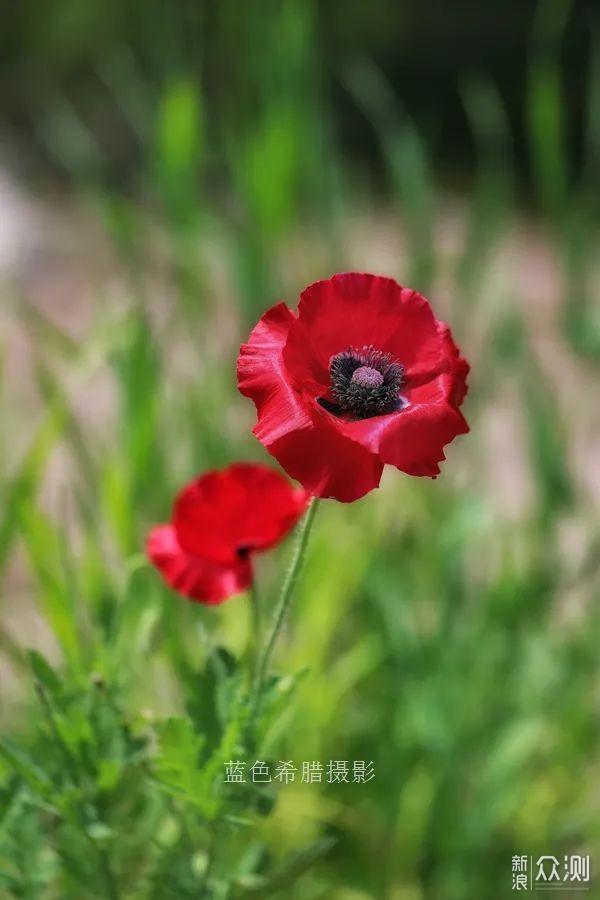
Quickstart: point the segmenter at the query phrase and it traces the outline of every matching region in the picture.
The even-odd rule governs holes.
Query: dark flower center
[[[390,354],[377,350],[371,346],[366,346],[361,349],[350,347],[332,357],[329,364],[331,392],[335,402],[333,404],[324,398],[320,398],[319,403],[332,413],[361,419],[397,411],[404,404],[398,392],[403,381],[404,369]]]

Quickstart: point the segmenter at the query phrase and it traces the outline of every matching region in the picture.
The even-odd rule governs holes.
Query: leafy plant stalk
[[[63,738],[60,732],[53,707],[49,697],[44,687],[39,680],[35,680],[34,685],[41,704],[54,741],[64,757],[73,785],[81,790],[81,780],[79,775],[77,762]],[[83,833],[97,853],[100,869],[105,882],[108,900],[119,900],[120,893],[106,848],[100,847],[87,831],[85,811],[81,808],[78,812]]]

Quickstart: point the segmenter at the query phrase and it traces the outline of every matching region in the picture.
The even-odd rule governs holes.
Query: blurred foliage
[[[81,343],[26,301],[10,305],[30,339],[42,412],[16,462],[9,456],[11,403],[3,382],[0,496],[0,573],[9,587],[15,557],[57,646],[30,653],[12,634],[9,590],[3,600],[0,654],[22,687],[17,706],[3,719],[0,743],[0,895],[24,898],[298,897],[349,900],[468,900],[508,896],[512,854],[600,852],[597,802],[592,787],[599,776],[597,563],[600,534],[572,458],[572,411],[540,361],[520,284],[498,280],[494,256],[517,224],[521,154],[526,147],[534,186],[529,209],[539,215],[558,262],[560,347],[577,366],[594,367],[600,354],[597,277],[600,58],[596,41],[579,60],[587,102],[578,114],[582,164],[574,166],[561,53],[588,20],[577,3],[519,4],[512,20],[524,36],[521,139],[502,79],[469,44],[455,73],[456,96],[475,165],[465,196],[466,232],[451,251],[440,249],[435,226],[444,197],[439,176],[440,137],[376,51],[418,33],[416,6],[386,3],[380,17],[357,5],[286,2],[196,4],[52,2],[43,7],[25,0],[10,15],[3,96],[17,133],[31,135],[69,187],[100,218],[117,256],[124,303],[114,307],[100,294],[88,336]],[[235,348],[265,306],[317,276],[354,265],[347,232],[354,212],[381,207],[400,222],[408,250],[394,275],[420,289],[442,282],[452,287],[452,326],[474,365],[467,413],[473,433],[455,446],[443,478],[432,484],[391,473],[383,489],[350,508],[322,503],[304,576],[254,737],[248,733],[245,695],[250,616],[244,597],[213,611],[185,603],[166,591],[141,554],[149,524],[167,517],[175,489],[203,468],[262,453],[250,434],[251,412],[235,392]],[[501,384],[514,389],[523,426],[527,498],[512,517],[481,488],[486,410]],[[224,762],[263,756],[268,759],[373,759],[378,777],[366,785],[225,785]],[[111,423],[85,424],[73,401],[100,371],[114,388]],[[149,235],[155,228],[166,245],[169,294],[157,316],[149,291]],[[288,546],[259,565],[259,585],[268,609]],[[44,494],[57,453],[68,461],[52,503]],[[216,291],[213,247],[224,248],[228,290]],[[353,126],[371,152],[368,162],[347,146]],[[281,263],[290,244],[301,261],[291,272]],[[578,553],[565,552],[565,531],[577,530]],[[496,30],[497,19],[487,7],[475,19]],[[192,360],[192,377],[177,367]],[[351,107],[354,126],[339,111]]]

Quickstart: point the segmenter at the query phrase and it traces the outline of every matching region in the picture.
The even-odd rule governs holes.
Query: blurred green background
[[[600,24],[593,3],[559,1],[470,3],[283,0],[279,2],[22,0],[3,15],[0,153],[0,430],[0,896],[24,898],[323,898],[337,900],[493,900],[511,895],[511,856],[583,853],[600,867],[598,593],[599,418]],[[305,572],[279,653],[263,738],[269,760],[373,759],[377,775],[368,785],[293,785],[265,792],[223,787],[220,773],[240,742],[237,702],[250,629],[247,598],[239,597],[212,611],[168,593],[142,556],[149,526],[168,517],[174,491],[201,470],[242,458],[268,460],[250,432],[255,415],[234,387],[236,350],[264,309],[316,279],[351,268],[388,274],[428,295],[473,365],[465,411],[473,432],[451,446],[442,476],[435,483],[388,471],[379,490],[351,507],[321,503]],[[256,567],[264,604],[270,606],[290,547],[286,544]]]

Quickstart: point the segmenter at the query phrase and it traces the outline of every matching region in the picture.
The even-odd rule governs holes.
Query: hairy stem
[[[250,605],[250,609],[252,624],[251,647],[250,658],[251,662],[250,677],[250,684],[253,684],[257,676],[259,661],[261,630],[261,605],[255,583],[253,583],[248,593],[248,601]]]
[[[299,525],[293,554],[290,565],[285,576],[269,634],[257,664],[249,723],[251,734],[260,709],[261,696],[267,670],[275,645],[287,613],[306,553],[306,549],[311,528],[315,515],[318,502],[317,498],[313,497],[310,502],[306,513]]]

